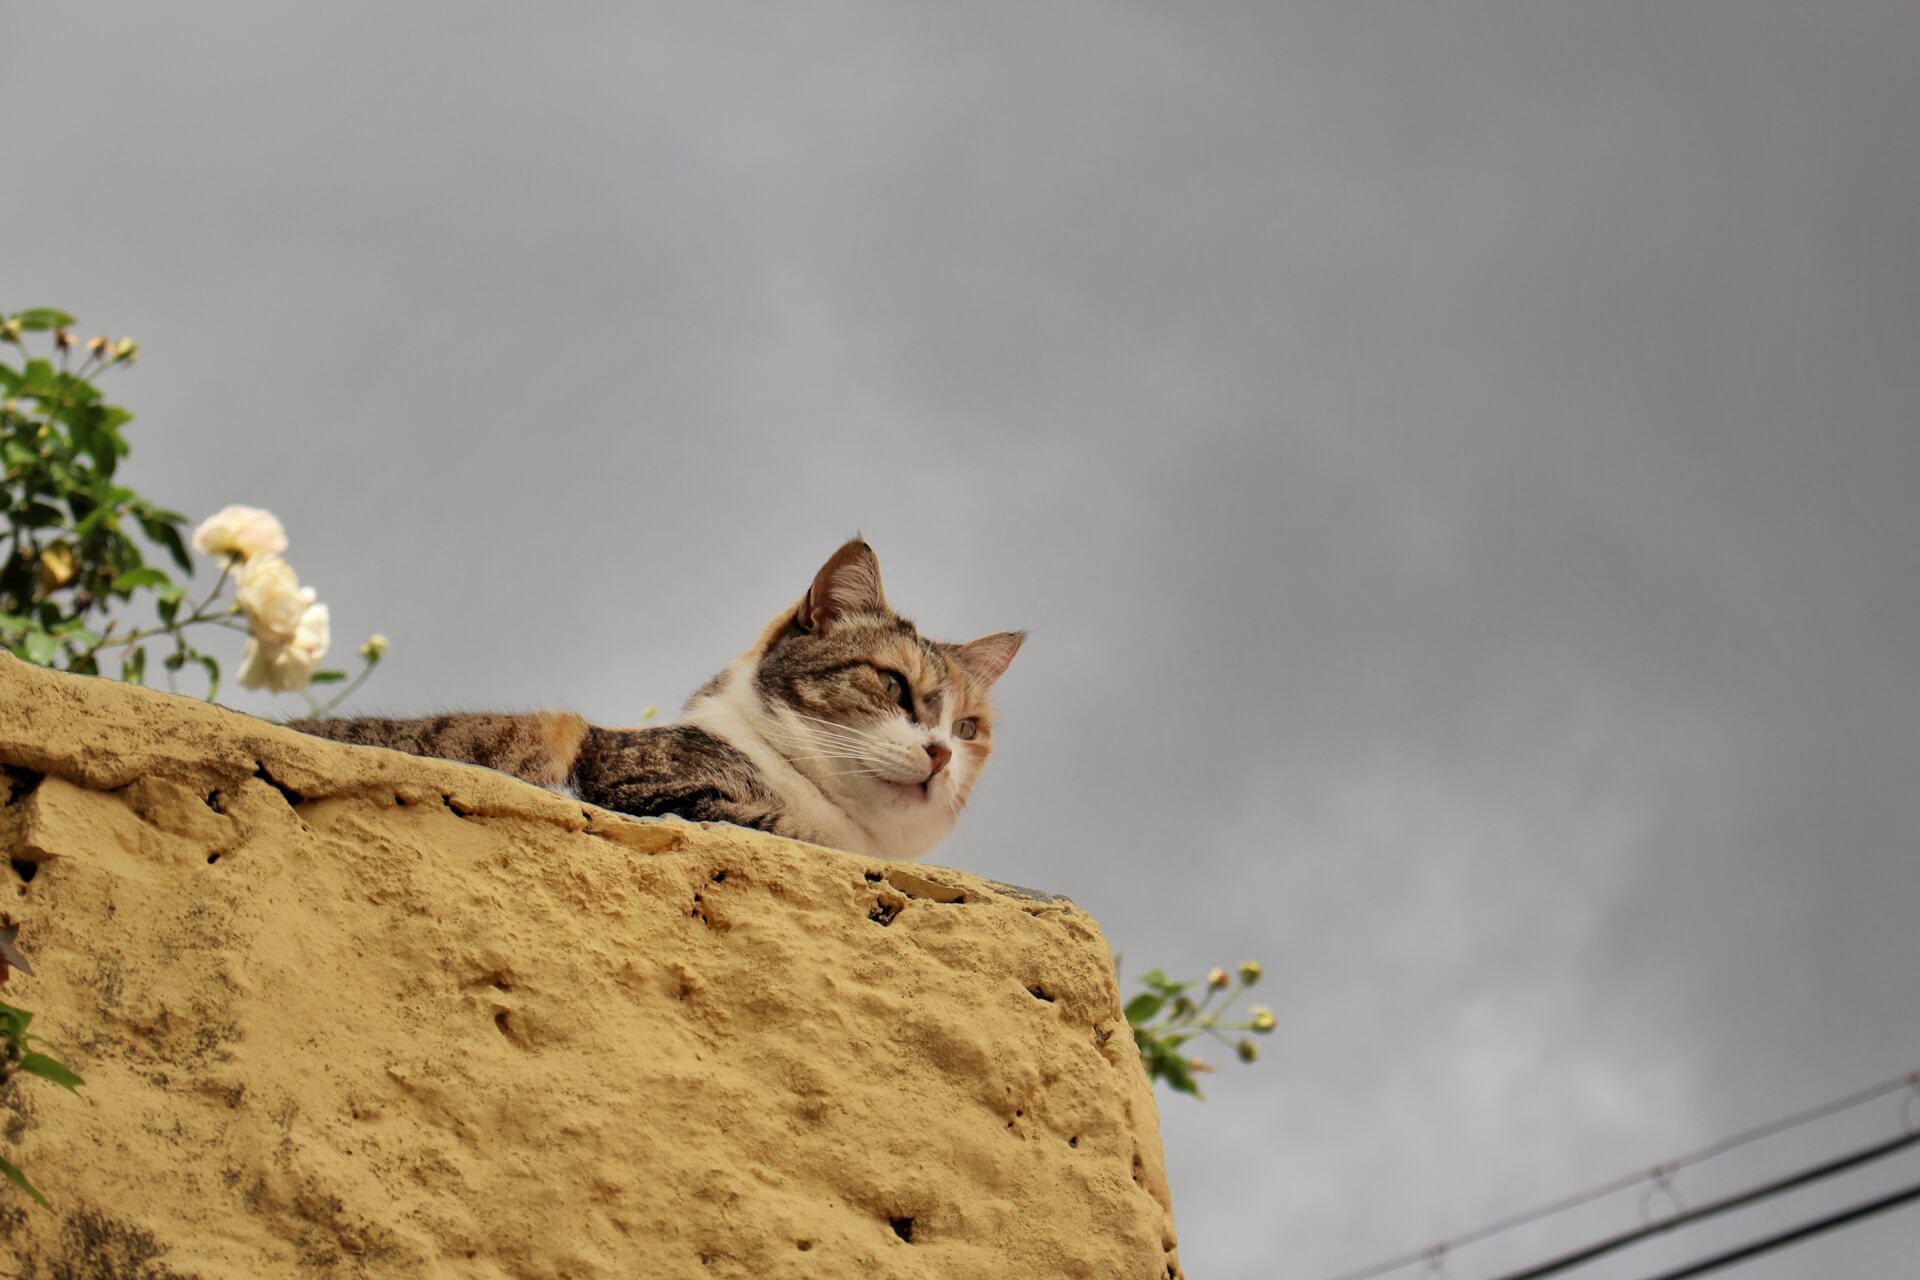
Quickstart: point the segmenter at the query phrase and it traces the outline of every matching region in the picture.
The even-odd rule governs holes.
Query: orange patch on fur
[[[571,713],[545,711],[535,713],[528,717],[528,729],[543,759],[530,780],[545,786],[558,786],[565,782],[588,734],[588,723],[581,717]]]

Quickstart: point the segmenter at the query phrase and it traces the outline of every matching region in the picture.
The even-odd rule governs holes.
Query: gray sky
[[[1263,958],[1281,1027],[1259,1065],[1213,1077],[1210,1101],[1161,1099],[1184,1260],[1198,1280],[1315,1275],[1402,1250],[1920,1063],[1920,776],[1920,420],[1920,8],[1908,3],[1330,3],[1307,5],[10,5],[0,20],[0,307],[59,305],[146,351],[113,390],[135,411],[133,482],[190,513],[248,501],[284,516],[296,566],[331,605],[342,652],[376,629],[395,642],[368,707],[569,706],[611,723],[672,705],[737,651],[856,527],[876,544],[896,604],[944,638],[1028,626],[1034,637],[1002,685],[998,760],[939,862],[1070,894],[1095,914],[1133,973]],[[1909,1267],[1920,1221],[1912,1209],[1743,1270],[1752,1280]],[[1687,1175],[1692,1200],[1898,1124],[1890,1108]],[[1462,1280],[1636,1220],[1632,1199],[1454,1260]],[[1583,1272],[1627,1280],[1813,1211],[1807,1200]],[[1833,1205],[1920,1174],[1911,1158],[1826,1195]]]

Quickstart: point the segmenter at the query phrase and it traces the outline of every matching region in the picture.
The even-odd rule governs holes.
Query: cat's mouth
[[[897,795],[909,802],[924,802],[929,798],[933,777],[916,782],[905,782],[887,781],[885,785]]]

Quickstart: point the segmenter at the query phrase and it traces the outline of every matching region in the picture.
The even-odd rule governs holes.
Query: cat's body
[[[874,553],[857,539],[835,552],[799,603],[772,620],[753,647],[695,694],[678,723],[632,729],[601,728],[568,713],[442,715],[417,719],[354,719],[296,722],[292,727],[318,736],[484,765],[622,813],[735,823],[852,852],[917,858],[950,831],[992,749],[989,689],[1019,649],[1024,633],[1000,633],[960,646],[928,641],[886,605]]]

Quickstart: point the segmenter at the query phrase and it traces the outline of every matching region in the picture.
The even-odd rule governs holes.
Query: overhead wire
[[[1762,1238],[1649,1278],[1649,1280],[1688,1280],[1783,1247],[1850,1225],[1864,1219],[1920,1199],[1920,1182],[1902,1189],[1850,1207],[1779,1233]]]
[[[1920,1094],[1920,1068],[1797,1112],[1773,1119],[1632,1173],[1530,1208],[1428,1246],[1334,1275],[1328,1280],[1370,1280],[1416,1264],[1442,1258],[1456,1250],[1624,1191],[1649,1181],[1663,1186],[1676,1172],[1763,1139],[1838,1114],[1906,1088]]]
[[[1920,1144],[1920,1130],[1858,1150],[1710,1202],[1695,1206],[1519,1271],[1503,1274],[1497,1280],[1537,1280],[1582,1265],[1621,1248],[1837,1175]]]

